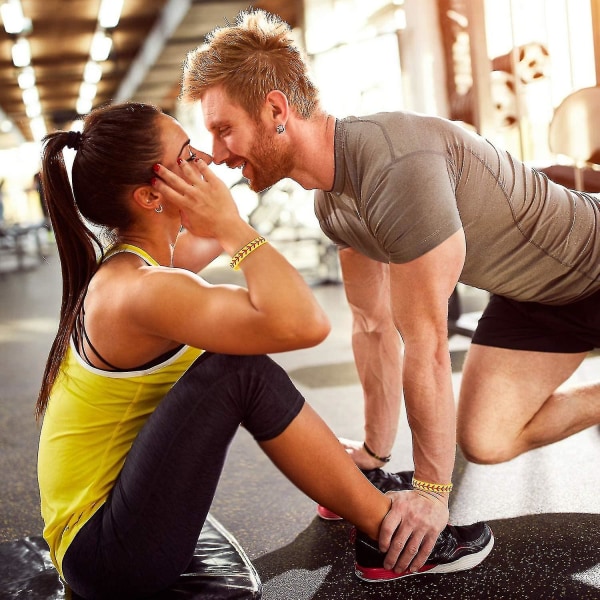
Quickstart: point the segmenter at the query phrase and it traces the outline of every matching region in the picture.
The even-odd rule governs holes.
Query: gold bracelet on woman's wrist
[[[255,250],[268,242],[263,236],[259,236],[241,248],[232,258],[230,262],[230,267],[234,270],[239,270],[241,262],[250,254]]]

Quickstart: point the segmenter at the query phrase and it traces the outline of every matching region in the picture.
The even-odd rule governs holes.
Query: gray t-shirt
[[[517,300],[559,305],[575,301],[600,290],[600,200],[592,195],[568,190],[494,146],[488,141],[445,119],[406,112],[396,112],[337,120],[335,136],[335,181],[332,191],[316,191],[315,210],[324,233],[342,248],[350,247],[375,260],[387,263],[404,263],[419,257],[443,242],[462,227],[466,238],[466,260],[460,279],[463,283]]]

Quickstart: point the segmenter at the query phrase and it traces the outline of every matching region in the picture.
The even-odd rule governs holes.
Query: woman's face
[[[175,173],[178,173],[177,166],[178,159],[189,161],[200,158],[208,164],[212,163],[212,156],[195,148],[191,144],[190,139],[179,123],[171,117],[162,113],[159,117],[159,127],[163,151],[163,155],[160,163]]]

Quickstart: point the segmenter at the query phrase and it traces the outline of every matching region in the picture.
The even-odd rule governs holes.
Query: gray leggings
[[[230,443],[241,423],[257,441],[266,441],[281,434],[301,410],[304,400],[282,368],[265,356],[237,356],[205,354],[198,359],[165,397],[150,417],[133,444],[115,486],[106,502],[75,537],[64,558],[63,571],[67,583],[75,592],[88,600],[144,597],[166,588],[174,582],[190,563],[199,535],[213,499]]]

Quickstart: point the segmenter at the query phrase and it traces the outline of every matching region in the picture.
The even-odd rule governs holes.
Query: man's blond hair
[[[318,91],[308,76],[307,67],[298,48],[293,41],[289,25],[277,16],[258,9],[239,12],[234,24],[218,27],[206,36],[206,43],[188,54],[184,65],[181,96],[184,101],[199,101],[207,89],[216,86],[223,86],[230,99],[246,110],[253,118],[257,118],[268,93],[273,90],[279,90],[285,94],[290,104],[300,116],[309,119],[319,107]]]

